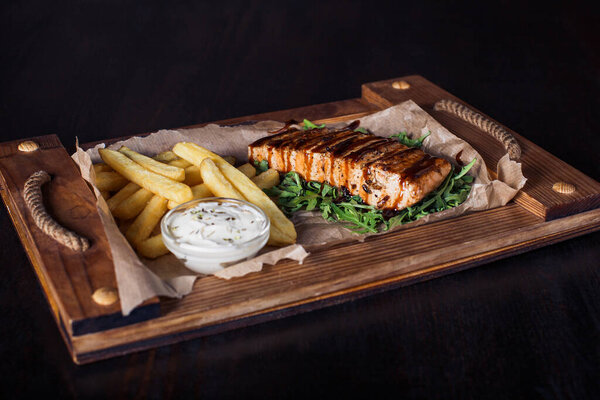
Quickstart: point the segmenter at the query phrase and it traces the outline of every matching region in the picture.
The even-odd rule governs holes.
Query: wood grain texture
[[[313,254],[301,265],[291,262],[283,262],[273,267],[266,267],[263,271],[230,281],[225,281],[212,277],[205,277],[197,281],[191,294],[180,300],[163,301],[163,316],[142,323],[74,338],[73,346],[77,354],[77,361],[83,363],[147,348],[244,326],[337,304],[378,291],[437,277],[487,262],[600,229],[600,209],[549,222],[542,221],[518,205],[514,204],[502,208],[387,234],[365,242],[339,246]],[[411,244],[397,247],[397,243]]]
[[[600,181],[597,151],[600,147],[598,58],[597,21],[589,2],[457,2],[245,2],[46,2],[3,2],[3,51],[0,122],[2,141],[54,132],[69,149],[77,136],[80,143],[272,110],[360,97],[360,84],[418,72],[593,178]],[[0,283],[0,354],[0,399],[60,398],[65,399],[243,399],[372,398],[441,399],[600,399],[598,364],[600,231],[456,273],[302,314],[113,358],[85,366],[74,365],[59,333],[37,279],[5,207],[0,206],[0,257],[4,266]],[[570,134],[578,140],[562,140]]]
[[[69,337],[127,323],[120,315],[120,305],[101,306],[92,300],[92,293],[100,287],[117,287],[111,253],[105,233],[95,206],[95,198],[76,167],[56,136],[32,138],[41,147],[37,150],[29,153],[17,151],[18,141],[0,143],[0,177],[3,189],[2,196],[38,276],[56,318]],[[90,239],[91,247],[83,253],[74,251],[62,245],[37,228],[22,197],[24,183],[31,174],[40,170],[48,172],[53,179],[41,188],[47,211],[59,224]],[[153,300],[147,305],[157,311],[157,300]],[[140,321],[137,314],[131,321]],[[147,315],[148,309],[138,313]]]
[[[285,261],[254,274],[228,281],[206,276],[196,282],[193,292],[182,299],[164,299],[161,303],[161,315],[136,323],[80,335],[67,334],[72,357],[78,363],[85,363],[261,322],[337,304],[375,292],[452,273],[493,260],[516,254],[600,229],[600,210],[594,210],[551,221],[545,221],[549,213],[532,212],[532,206],[515,203],[502,207],[432,224],[410,228],[369,238],[364,243],[345,243],[312,253],[303,265]],[[388,93],[390,81],[363,85],[363,98],[231,119],[217,122],[225,126],[264,119],[285,120],[307,118],[320,122],[347,121],[376,111],[393,103],[386,99],[394,94]],[[502,145],[459,119],[443,120],[443,116],[433,115],[453,131],[476,147],[491,168],[503,154]],[[430,112],[435,101],[448,94],[419,75],[401,78],[411,83],[410,89],[401,91]],[[519,137],[519,141],[529,153],[538,152],[543,163],[555,158]],[[82,296],[89,290],[81,278],[74,282],[74,295]],[[586,177],[591,183],[583,189],[594,192],[594,181]],[[68,270],[75,273],[75,264],[63,263]],[[531,159],[529,163],[538,169],[544,168]],[[539,186],[534,178],[531,188]],[[96,143],[81,145],[87,149]]]
[[[516,202],[542,218],[548,220],[600,207],[600,183],[589,177],[510,129],[504,127],[516,138],[522,149],[521,161],[524,175],[528,180],[525,186],[515,199]],[[497,162],[506,152],[501,143],[493,140],[489,135],[455,116],[442,111],[434,111],[433,106],[436,101],[443,99],[450,99],[466,105],[470,108],[497,123],[503,125],[420,76],[415,75],[402,78],[411,85],[407,90],[395,90],[392,85],[395,79],[365,84],[362,89],[364,99],[383,108],[411,99],[417,103],[449,130],[469,143],[483,156],[490,168],[495,170]],[[559,194],[551,188],[557,182],[573,183],[578,189],[572,194]]]

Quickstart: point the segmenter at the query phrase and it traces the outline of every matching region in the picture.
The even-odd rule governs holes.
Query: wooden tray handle
[[[88,249],[90,245],[89,240],[63,227],[50,216],[44,206],[42,197],[41,186],[51,180],[50,175],[44,171],[38,171],[29,176],[24,185],[23,197],[28,208],[37,227],[49,236],[65,246],[75,251],[83,252]]]
[[[509,155],[512,160],[519,160],[521,156],[521,149],[513,135],[508,132],[501,126],[480,114],[472,110],[464,105],[452,100],[445,99],[437,101],[434,105],[434,110],[439,111],[445,111],[455,115],[467,122],[475,126],[488,133],[503,144]]]

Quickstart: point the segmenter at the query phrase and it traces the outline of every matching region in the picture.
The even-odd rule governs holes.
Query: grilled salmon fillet
[[[266,160],[270,167],[284,173],[295,171],[308,181],[326,182],[333,186],[346,188],[351,194],[360,196],[364,202],[380,209],[400,210],[417,203],[442,183],[452,168],[447,160],[428,155],[418,148],[410,148],[391,138],[384,138],[368,133],[355,132],[359,122],[357,121],[342,129],[318,128],[304,131],[293,128],[288,128],[281,132],[260,139],[249,145],[249,162]]]

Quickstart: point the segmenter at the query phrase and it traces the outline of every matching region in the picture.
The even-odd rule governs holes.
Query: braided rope
[[[503,144],[509,155],[512,160],[518,160],[521,155],[521,149],[515,138],[505,129],[496,123],[456,101],[444,99],[436,102],[434,106],[434,110],[439,111],[445,111],[455,115],[488,133]]]
[[[30,176],[25,183],[23,196],[26,204],[30,211],[33,219],[38,228],[57,241],[75,251],[84,251],[88,249],[90,245],[88,239],[84,238],[62,226],[51,217],[47,212],[44,206],[42,198],[41,186],[51,180],[50,175],[44,171],[37,171]]]

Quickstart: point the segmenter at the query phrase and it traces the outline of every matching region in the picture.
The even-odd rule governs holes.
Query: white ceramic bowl
[[[258,207],[248,202],[234,199],[212,197],[189,201],[174,208],[165,215],[161,222],[162,238],[167,248],[190,269],[196,272],[204,274],[213,274],[227,266],[253,257],[268,241],[270,230],[270,221],[266,214]],[[197,206],[203,203],[213,203],[216,201],[249,208],[261,216],[256,220],[262,224],[257,235],[244,241],[216,246],[208,246],[186,243],[176,236],[170,228],[170,224],[177,215]]]

